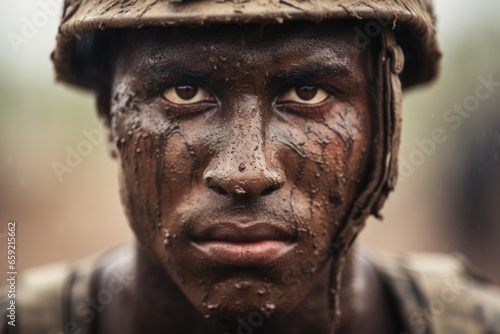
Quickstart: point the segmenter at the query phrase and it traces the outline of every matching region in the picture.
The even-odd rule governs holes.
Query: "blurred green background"
[[[68,146],[73,149],[85,138],[82,131],[102,128],[95,115],[93,96],[56,84],[49,56],[54,46],[60,9],[28,39],[14,48],[10,39],[15,34],[20,34],[25,19],[30,19],[41,10],[41,3],[54,2],[60,4],[62,0],[0,0],[0,255],[0,268],[5,268],[5,236],[8,219],[18,222],[18,269],[55,261],[76,259],[88,254],[102,251],[132,238],[122,211],[118,196],[116,165],[106,153],[106,142],[92,147],[91,151],[71,173],[63,174],[61,183],[52,168],[54,162],[64,163]],[[465,154],[462,144],[469,132],[468,128],[481,129],[481,123],[499,117],[500,93],[496,92],[454,132],[442,117],[444,112],[473,93],[478,84],[478,77],[492,75],[495,81],[500,81],[500,0],[437,0],[436,10],[439,21],[438,33],[441,39],[444,55],[442,75],[435,85],[411,91],[405,96],[402,159],[408,160],[418,147],[415,142],[428,138],[436,127],[445,129],[449,139],[441,145],[398,186],[384,209],[384,222],[370,220],[362,238],[365,244],[390,250],[453,251],[461,248],[465,239],[463,224],[449,215],[449,198],[456,190],[452,187],[449,175],[457,158]],[[489,246],[483,256],[488,271],[500,278],[500,271],[495,272],[494,256],[500,256],[500,250]],[[497,228],[492,237],[500,242],[500,232]],[[500,227],[500,220],[497,214],[495,223]]]

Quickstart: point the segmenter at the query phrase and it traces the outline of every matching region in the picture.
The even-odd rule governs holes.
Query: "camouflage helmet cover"
[[[187,25],[193,26],[222,23],[273,22],[280,23],[287,20],[306,20],[318,22],[329,19],[343,19],[376,20],[390,24],[395,31],[398,42],[403,48],[408,62],[401,77],[404,87],[426,82],[434,78],[438,70],[440,53],[436,38],[435,21],[431,0],[255,0],[245,1],[213,0],[143,0],[65,0],[62,20],[57,39],[57,46],[53,56],[58,80],[85,88],[92,88],[96,79],[91,68],[93,63],[87,59],[92,57],[91,34],[101,30],[117,28],[138,28],[152,26],[156,27]]]

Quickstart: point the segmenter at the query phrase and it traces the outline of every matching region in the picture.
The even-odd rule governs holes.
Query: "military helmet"
[[[395,31],[397,40],[405,52],[406,65],[401,77],[404,87],[427,82],[437,74],[440,54],[436,38],[435,21],[431,0],[376,0],[371,1],[361,0],[177,0],[65,0],[62,20],[53,57],[58,80],[85,88],[92,88],[95,83],[97,72],[92,68],[96,60],[93,51],[99,31],[116,28],[162,27],[183,25],[194,26],[223,23],[242,23],[255,22],[266,23],[293,20],[321,21],[331,19],[373,20],[372,28],[367,26],[368,31],[360,33],[360,45],[363,38],[374,38],[381,26],[389,26]]]

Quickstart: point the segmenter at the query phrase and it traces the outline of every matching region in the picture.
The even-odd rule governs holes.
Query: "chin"
[[[261,319],[266,322],[281,318],[287,315],[304,297],[301,291],[291,291],[289,288],[282,285],[273,284],[260,281],[242,280],[231,280],[213,285],[207,288],[200,298],[200,294],[193,295],[188,297],[198,310],[204,317],[226,325],[239,325],[242,319]]]
[[[246,302],[243,304],[236,306],[232,304],[228,305],[219,305],[218,309],[213,311],[207,315],[204,311],[204,317],[221,324],[229,326],[237,326],[244,322],[246,322],[252,325],[252,327],[259,327],[255,324],[262,325],[268,322],[282,318],[288,314],[291,311],[292,307],[287,307],[287,305],[276,306],[276,305],[268,302],[255,300],[254,304]],[[262,306],[258,304],[262,302]]]

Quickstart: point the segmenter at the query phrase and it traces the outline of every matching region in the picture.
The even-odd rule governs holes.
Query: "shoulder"
[[[31,324],[36,323],[38,327],[33,327],[33,329],[38,328],[43,331],[49,333],[55,328],[55,323],[60,320],[61,310],[61,295],[63,291],[69,275],[69,267],[63,263],[58,263],[29,269],[18,274],[7,278],[8,285],[3,289],[0,302],[1,306],[1,312],[3,316],[1,322],[1,333],[34,332],[29,330]]]
[[[468,333],[489,334],[500,333],[500,288],[471,270],[469,265],[459,256],[423,253],[395,254],[377,252],[368,255],[377,271],[387,286],[399,308],[402,319],[410,333]]]
[[[91,256],[75,263],[62,262],[33,268],[19,273],[16,285],[16,292],[14,298],[9,297],[5,289],[0,295],[0,312],[3,317],[0,323],[0,334],[7,333],[29,333],[72,333],[85,328],[93,321],[91,309],[88,301],[92,299],[91,296],[98,293],[99,281],[103,271],[105,271],[116,262],[119,263],[125,253],[130,254],[131,247],[127,246],[118,248],[102,255]],[[9,319],[5,313],[11,300],[15,300],[15,327],[8,324]]]

